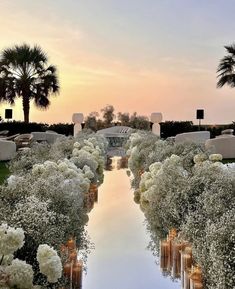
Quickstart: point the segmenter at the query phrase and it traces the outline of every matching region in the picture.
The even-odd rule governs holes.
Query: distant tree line
[[[85,122],[85,128],[91,129],[91,130],[95,131],[113,126],[128,126],[132,128],[137,129],[149,130],[151,129],[151,125],[149,121],[148,117],[139,115],[135,112],[131,115],[127,113],[118,112],[116,116],[114,107],[112,105],[108,105],[102,109],[101,110],[101,117],[103,118],[99,118],[99,113],[97,112],[92,112],[86,117]]]
[[[86,117],[83,125],[83,129],[92,131],[96,132],[98,130],[106,128],[113,126],[126,126],[130,127],[134,129],[145,130],[150,130],[152,125],[147,116],[143,116],[139,115],[135,112],[132,114],[119,112],[115,115],[115,110],[112,105],[108,105],[101,110],[101,115],[97,112],[92,112]],[[55,124],[37,123],[33,122],[29,123],[13,121],[9,122],[0,122],[0,131],[5,130],[9,130],[9,134],[11,135],[19,133],[29,133],[35,131],[42,131],[51,130],[61,134],[67,135],[73,135],[73,129],[74,125],[72,123],[62,124],[64,123]],[[165,121],[160,124],[161,128],[161,137],[165,139],[168,137],[174,136],[180,133],[195,131],[199,129],[197,125],[194,125],[192,121]],[[201,125],[201,130],[207,130],[211,132],[211,138],[221,134],[221,131],[225,129],[232,128],[235,130],[235,122],[227,125],[219,125],[215,126],[205,125]]]

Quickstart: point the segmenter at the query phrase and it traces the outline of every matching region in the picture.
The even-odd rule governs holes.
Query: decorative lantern
[[[159,112],[155,112],[153,113],[152,113],[150,118],[152,123],[158,123],[162,122],[162,117],[163,119],[162,115],[163,114]]]
[[[74,136],[75,138],[82,129],[82,126],[81,125],[84,119],[84,117],[82,113],[74,113],[72,117],[72,120],[75,125],[74,126]]]
[[[156,113],[152,113],[150,118],[152,123],[153,123],[152,130],[153,134],[160,136],[161,135],[160,128],[160,124],[158,123],[162,122],[162,113],[158,112],[154,112]]]
[[[83,113],[74,113],[72,117],[72,118],[73,123],[77,124],[75,123],[80,123],[81,124],[84,120],[84,118]]]

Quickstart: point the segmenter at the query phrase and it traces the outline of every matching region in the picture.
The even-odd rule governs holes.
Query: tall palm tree
[[[24,120],[27,124],[29,120],[30,101],[33,100],[35,104],[38,108],[45,109],[50,105],[49,95],[58,93],[59,91],[58,79],[55,66],[47,65],[48,59],[46,55],[39,46],[30,47],[28,44],[19,45],[4,50],[0,58],[0,102],[7,102],[14,105],[16,97],[21,97],[22,99],[24,116]]]
[[[222,87],[226,84],[232,87],[235,87],[235,44],[233,44],[229,46],[225,46],[225,48],[228,54],[221,59],[217,70],[217,75],[218,79],[219,79],[217,83],[217,87],[221,88]]]

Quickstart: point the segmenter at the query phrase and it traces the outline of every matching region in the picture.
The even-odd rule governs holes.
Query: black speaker
[[[196,118],[199,119],[204,119],[204,110],[202,109],[197,109],[196,114]]]
[[[12,109],[5,109],[5,119],[12,119]]]

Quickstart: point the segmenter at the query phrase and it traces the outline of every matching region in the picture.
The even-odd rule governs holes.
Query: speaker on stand
[[[201,128],[201,120],[204,119],[204,109],[197,109],[196,113],[196,117],[199,121],[199,131]]]

